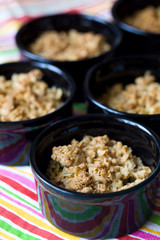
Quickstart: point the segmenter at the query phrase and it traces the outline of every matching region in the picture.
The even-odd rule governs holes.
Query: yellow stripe
[[[26,172],[16,167],[12,166],[9,167],[11,168],[22,173],[26,175],[28,175],[32,177],[33,177],[33,174],[31,173]]]
[[[16,239],[9,236],[4,233],[0,232],[0,237],[1,235],[4,239],[9,240],[14,240]]]
[[[69,206],[69,204],[65,204],[65,202],[60,200],[59,201],[59,206],[63,208],[65,208],[69,211],[73,211],[73,207],[72,202]],[[75,206],[74,209],[74,210],[78,212],[83,212],[81,211],[85,210],[85,206],[77,205],[79,206]]]
[[[160,200],[156,200],[156,205],[160,205]]]
[[[51,226],[47,224],[43,221],[38,218],[37,218],[34,216],[18,208],[8,202],[4,201],[5,200],[0,199],[0,205],[1,203],[3,207],[4,206],[9,209],[13,212],[13,210],[16,214],[24,219],[28,220],[29,221],[41,228],[46,230],[54,232],[53,233],[53,234],[55,233],[60,235],[61,236],[71,240],[76,240],[80,238],[78,238],[73,236],[62,231],[57,228]]]
[[[0,36],[5,35],[3,34],[8,34],[10,31],[14,29],[17,30],[20,28],[21,24],[20,22],[16,20],[12,20],[12,21],[8,23],[3,26],[1,26]]]
[[[141,227],[141,230],[147,231],[151,233],[153,233],[159,235],[160,235],[160,231],[156,231],[148,228],[146,227]]]
[[[110,2],[108,2],[108,5],[106,2],[102,2],[104,3],[101,3],[95,6],[85,9],[84,11],[94,14],[98,13],[102,11],[104,11],[104,8],[106,10],[111,8],[112,7],[112,3]]]

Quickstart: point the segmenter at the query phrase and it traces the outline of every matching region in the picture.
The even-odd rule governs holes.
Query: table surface
[[[33,175],[29,166],[10,166],[0,165],[0,240],[4,239],[13,240],[25,239],[28,240],[47,239],[54,240],[66,239],[75,240],[80,238],[65,233],[53,226],[43,217],[39,208]],[[0,0],[0,63],[10,62],[20,60],[21,56],[15,44],[15,35],[20,26],[31,19],[43,15],[69,11],[84,13],[97,16],[106,20],[111,21],[112,19],[110,10],[114,1],[115,0],[36,0]],[[147,223],[138,230],[132,234],[115,239],[127,240],[140,239],[146,239],[155,240],[160,239],[160,189],[157,196],[155,210]],[[75,104],[74,106],[77,114],[80,114],[84,112],[84,106],[80,104]]]

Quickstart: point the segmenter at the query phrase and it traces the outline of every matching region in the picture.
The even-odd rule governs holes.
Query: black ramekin
[[[9,122],[4,122],[0,121],[0,164],[17,165],[23,165],[29,163],[29,152],[32,142],[35,138],[45,127],[54,122],[58,120],[72,115],[72,105],[75,93],[75,85],[73,80],[71,76],[63,71],[59,68],[49,64],[37,62],[22,61],[24,62],[15,62],[3,64],[0,65],[0,75],[4,75],[8,80],[13,73],[24,73],[36,68],[40,69],[44,73],[43,79],[50,87],[53,85],[62,88],[65,96],[63,105],[53,112],[37,118],[28,120]]]
[[[159,55],[160,53],[160,44],[159,46],[160,38],[160,34],[148,32],[134,27],[125,23],[123,18],[133,13],[134,11],[145,8],[145,7],[150,5],[155,6],[159,6],[160,4],[159,0],[129,0],[131,1],[125,0],[118,0],[113,4],[112,11],[112,15],[114,22],[118,28],[122,31],[123,35],[123,39],[117,53],[118,55],[139,54],[154,54]]]
[[[71,74],[76,84],[77,88],[76,99],[79,100],[83,100],[83,96],[82,87],[85,74],[89,67],[98,62],[109,57],[114,54],[121,41],[121,31],[115,25],[97,17],[83,14],[60,13],[52,15],[40,17],[31,21],[24,25],[19,30],[16,35],[16,43],[22,54],[22,55],[28,59],[34,60],[47,63],[53,64],[64,69]],[[111,45],[111,49],[96,57],[75,61],[61,61],[51,60],[44,58],[32,53],[28,48],[29,44],[35,40],[43,31],[48,30],[54,30],[61,31],[67,31],[71,29],[76,29],[77,31],[84,32],[92,31],[95,33],[100,33],[105,36],[107,40]]]
[[[160,164],[160,150],[159,139],[154,133],[138,123],[124,119],[118,118],[111,118],[101,114],[92,114],[88,115],[84,115],[63,119],[51,125],[42,132],[33,142],[30,153],[30,163],[35,179],[38,196],[39,205],[43,214],[50,223],[64,231],[80,237],[92,239],[112,238],[124,235],[134,231],[145,223],[154,208],[155,200],[157,189],[156,184],[159,178]],[[97,194],[74,192],[60,187],[50,182],[46,176],[46,170],[50,161],[52,152],[52,147],[67,144],[73,139],[81,140],[85,134],[94,136],[98,136],[106,134],[111,138],[126,144],[132,148],[134,154],[141,157],[144,164],[150,166],[154,167],[154,171],[147,179],[133,187],[117,192]]]
[[[84,93],[86,101],[88,112],[93,113],[104,113],[111,116],[116,117],[120,117],[125,118],[129,120],[133,120],[146,125],[156,132],[160,137],[160,114],[135,114],[123,112],[114,109],[102,104],[97,98],[105,91],[105,88],[111,86],[116,83],[122,83],[123,85],[128,84],[134,81],[136,77],[144,75],[145,71],[149,70],[155,76],[157,81],[160,82],[160,58],[156,56],[144,55],[131,55],[127,56],[115,57],[107,61],[97,64],[90,69],[86,75],[84,83]]]

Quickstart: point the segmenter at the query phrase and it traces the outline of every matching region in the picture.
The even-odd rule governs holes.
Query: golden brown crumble
[[[111,108],[121,111],[129,113],[142,114],[160,114],[160,83],[156,82],[156,78],[148,71],[146,71],[144,75],[145,76],[140,76],[135,79],[134,83],[128,84],[124,87],[122,83],[118,83],[109,88],[106,88],[106,92],[101,95],[98,99],[103,104]]]
[[[0,121],[18,121],[36,118],[54,111],[63,104],[62,97],[63,94],[62,89],[54,87],[49,88],[47,84],[42,79],[43,75],[41,71],[37,69],[35,69],[27,73],[18,73],[20,74],[15,73],[12,75],[10,80],[6,80],[5,76],[0,76]]]
[[[70,61],[74,61],[82,59],[89,58],[97,56],[106,51],[110,50],[111,45],[107,42],[102,34],[98,34],[91,32],[83,33],[72,29],[67,32],[62,31],[60,32],[54,30],[46,31],[39,36],[29,47],[30,51],[45,58],[62,61],[64,60]]]
[[[160,33],[160,6],[157,7],[149,5],[143,9],[138,10],[134,12],[134,13],[129,16],[127,16],[124,18],[124,22],[127,23],[127,24],[142,30],[154,33]]]
[[[56,147],[53,147],[52,152],[51,160],[48,167],[47,171],[47,175],[51,181],[61,187],[71,190],[84,193],[100,193],[113,192],[125,189],[133,186],[139,183],[145,179],[151,174],[152,170],[148,166],[144,166],[140,157],[138,157],[132,154],[132,149],[126,145],[124,145],[119,141],[111,140],[107,135],[94,137],[90,136],[86,136],[80,141],[73,139],[69,145],[65,145]]]

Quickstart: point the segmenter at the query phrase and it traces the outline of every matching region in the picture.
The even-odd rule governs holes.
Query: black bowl
[[[100,96],[105,90],[106,86],[110,86],[118,82],[126,84],[133,82],[136,77],[143,75],[146,70],[150,70],[152,74],[156,77],[157,81],[160,82],[160,58],[153,56],[141,56],[137,55],[137,56],[124,56],[113,58],[109,60],[102,63],[97,64],[89,70],[86,76],[84,84],[84,92],[86,100],[88,112],[93,113],[104,113],[111,116],[125,118],[139,122],[146,125],[151,128],[160,136],[160,114],[155,114],[151,115],[147,114],[134,114],[123,112],[107,107],[97,100],[98,96]]]
[[[64,104],[59,108],[53,112],[40,117],[28,120],[19,121],[7,122],[0,121],[0,164],[17,165],[23,165],[29,163],[29,152],[32,142],[35,138],[45,127],[54,122],[58,120],[72,115],[72,105],[75,93],[75,85],[70,75],[66,73],[57,67],[48,64],[37,62],[29,62],[26,61],[22,62],[16,62],[4,64],[0,65],[0,75],[4,75],[8,80],[13,73],[23,73],[28,72],[36,68],[40,69],[44,73],[43,79],[50,87],[53,85],[62,88],[64,92]],[[67,97],[67,92],[70,94]]]
[[[67,14],[61,13],[63,14],[58,14],[41,17],[36,19],[29,22],[23,26],[21,28],[17,33],[16,38],[16,42],[18,47],[22,53],[26,58],[42,62],[50,63],[55,65],[64,69],[71,74],[77,86],[77,93],[76,95],[77,99],[83,99],[82,84],[84,79],[84,75],[88,69],[90,67],[97,62],[109,57],[109,56],[113,55],[115,51],[119,45],[121,41],[121,33],[119,29],[114,25],[96,17],[92,16],[85,15],[79,14]],[[54,29],[58,31],[67,31],[71,29],[76,29],[77,31],[84,32],[92,31],[96,33],[100,33],[103,34],[111,45],[111,50],[108,51],[96,57],[86,59],[77,61],[56,61],[47,59],[34,54],[28,50],[28,45],[36,39],[43,31],[48,30],[52,30],[50,29]]]
[[[90,115],[78,116],[65,119],[51,125],[42,132],[36,139],[32,145],[30,155],[30,164],[34,174],[40,207],[43,214],[48,220],[52,224],[64,231],[82,237],[94,239],[112,238],[133,232],[143,224],[149,217],[154,207],[156,192],[156,183],[159,178],[158,176],[160,169],[160,149],[159,140],[153,132],[135,122],[117,118],[109,118],[101,114],[92,114]],[[85,134],[94,136],[98,136],[106,134],[112,139],[119,140],[131,147],[134,154],[141,157],[144,164],[149,166],[153,166],[154,170],[148,178],[136,186],[117,192],[97,194],[74,192],[57,186],[51,183],[46,176],[46,172],[52,153],[52,147],[67,144],[74,138],[81,140]]]
[[[160,4],[159,0],[129,0],[131,1],[125,0],[118,0],[113,4],[112,11],[112,16],[115,23],[122,31],[123,33],[123,40],[119,49],[118,53],[119,55],[130,54],[159,54],[160,52],[160,44],[159,46],[160,38],[160,34],[153,33],[141,30],[125,23],[123,19],[127,16],[131,14],[135,11],[143,8],[149,5],[158,6],[160,5]]]

